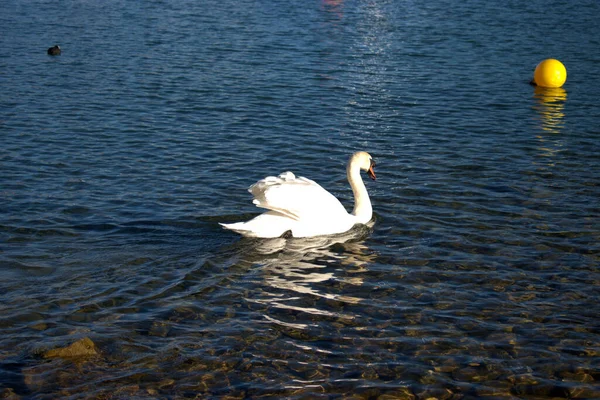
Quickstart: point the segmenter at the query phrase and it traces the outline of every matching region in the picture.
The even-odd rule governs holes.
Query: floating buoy
[[[534,72],[534,77],[531,83],[540,87],[559,88],[565,83],[567,76],[567,72],[565,66],[559,61],[555,59],[546,59],[537,65]]]

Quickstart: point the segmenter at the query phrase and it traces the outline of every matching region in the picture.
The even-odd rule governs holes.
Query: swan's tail
[[[219,223],[220,225],[226,229],[228,229],[248,237],[254,237],[256,236],[253,231],[249,229],[245,226],[247,222],[239,222],[235,223]]]
[[[292,230],[296,221],[293,220],[285,216],[273,211],[270,211],[257,216],[249,221],[233,223],[219,223],[223,227],[248,237],[273,238],[281,237],[285,232]]]

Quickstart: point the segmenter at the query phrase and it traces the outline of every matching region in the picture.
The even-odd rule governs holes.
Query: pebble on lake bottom
[[[93,341],[86,337],[75,342],[68,346],[60,348],[53,349],[47,351],[42,354],[43,358],[53,358],[57,357],[64,358],[69,358],[91,356],[98,354],[96,347]]]

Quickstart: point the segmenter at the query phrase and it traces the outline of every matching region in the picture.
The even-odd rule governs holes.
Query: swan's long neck
[[[357,222],[360,223],[365,224],[371,220],[372,216],[372,207],[370,199],[364,183],[360,174],[360,168],[356,165],[352,163],[349,163],[347,169],[347,177],[354,194],[355,203],[352,215],[356,216]]]

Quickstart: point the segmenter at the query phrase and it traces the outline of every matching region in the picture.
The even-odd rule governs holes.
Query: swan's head
[[[374,172],[374,168],[376,164],[374,160],[372,159],[371,155],[364,151],[360,151],[353,154],[349,162],[349,166],[358,166],[362,170],[366,171],[369,177],[374,180],[377,178]]]

